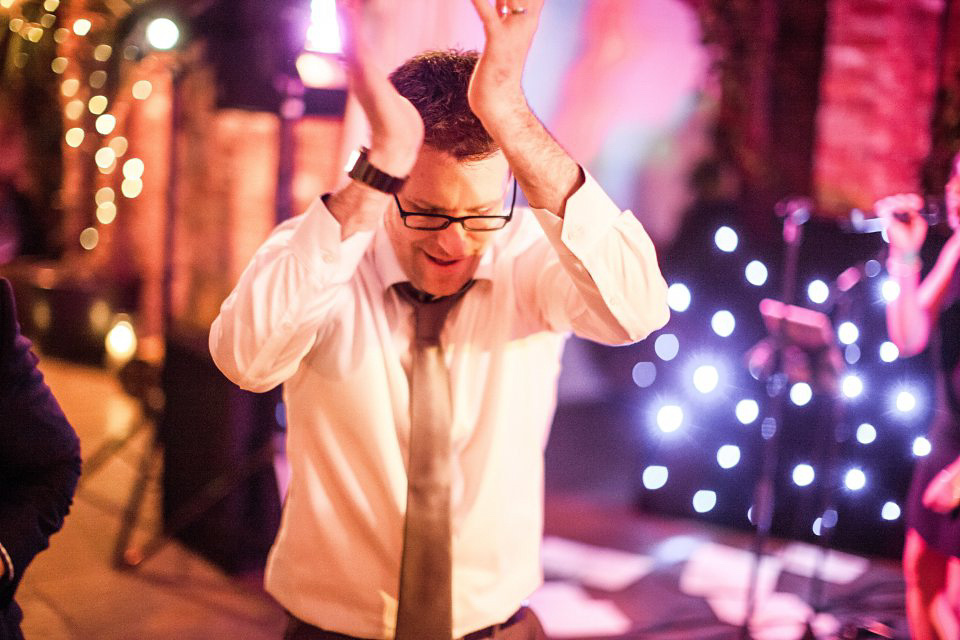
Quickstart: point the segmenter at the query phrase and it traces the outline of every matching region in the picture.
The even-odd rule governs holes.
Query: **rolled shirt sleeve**
[[[279,225],[256,253],[242,274],[235,288],[221,306],[220,313],[211,326],[209,345],[212,357],[222,372],[238,386],[253,391],[268,391],[293,375],[301,360],[314,344],[318,329],[336,301],[338,294],[351,279],[373,236],[373,232],[357,233],[342,242],[340,226],[319,197],[305,213]]]
[[[585,182],[567,201],[563,219],[543,210],[533,210],[558,259],[557,267],[530,268],[529,272],[537,274],[532,289],[546,323],[557,329],[570,329],[580,337],[610,344],[624,344],[638,341],[664,325],[670,317],[666,299],[667,287],[659,268],[655,248],[643,226],[630,211],[621,211],[586,171]],[[535,255],[527,261],[543,262],[546,257]]]

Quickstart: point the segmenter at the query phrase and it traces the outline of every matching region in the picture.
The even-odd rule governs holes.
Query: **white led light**
[[[738,420],[743,424],[749,424],[755,421],[759,415],[759,407],[757,402],[752,399],[743,399],[738,402],[735,408],[735,413]]]
[[[858,340],[860,333],[858,327],[853,323],[849,321],[844,321],[837,327],[837,336],[839,341],[843,344],[848,345],[852,344]]]
[[[902,390],[897,393],[895,400],[895,405],[897,410],[902,413],[910,413],[917,407],[917,401],[915,396],[910,390]]]
[[[666,333],[658,336],[654,343],[654,350],[658,357],[665,361],[669,361],[673,359],[677,356],[679,349],[679,342],[676,336],[670,333]]]
[[[739,241],[738,234],[731,228],[727,226],[721,226],[716,232],[714,238],[716,246],[722,251],[730,253],[736,250]]]
[[[882,506],[881,516],[884,520],[891,521],[897,520],[901,514],[901,507],[894,502],[888,501]]]
[[[676,431],[682,425],[683,419],[683,411],[681,407],[677,405],[664,405],[658,411],[656,417],[657,426],[663,433],[670,433]]]
[[[674,283],[669,286],[667,293],[667,302],[669,307],[674,311],[681,312],[685,311],[689,308],[691,301],[691,293],[687,286],[681,283]]]
[[[717,497],[715,492],[710,490],[700,490],[695,493],[692,502],[695,510],[699,513],[706,513],[712,510],[715,506],[717,501]]]
[[[809,485],[815,480],[815,470],[811,465],[804,463],[795,466],[792,473],[792,477],[795,484],[798,486],[804,487]]]
[[[797,406],[803,406],[809,403],[812,398],[812,390],[809,384],[802,382],[798,382],[791,387],[789,393],[791,401]]]
[[[656,366],[651,362],[637,362],[632,369],[632,378],[635,384],[641,388],[646,388],[652,385],[656,379]]]
[[[862,423],[857,429],[856,435],[857,441],[863,444],[869,444],[875,441],[877,436],[877,432],[874,426],[868,423]]]
[[[669,473],[667,467],[658,465],[652,465],[645,468],[642,475],[642,481],[645,488],[649,490],[656,490],[662,488],[666,483],[669,477]]]
[[[844,477],[844,483],[847,489],[854,491],[862,490],[866,485],[866,475],[860,468],[853,468],[848,470]]]
[[[740,448],[735,445],[722,445],[717,452],[717,459],[718,463],[722,468],[727,469],[732,468],[738,464],[741,458],[741,453]]]
[[[736,323],[733,314],[727,310],[719,310],[711,317],[711,327],[718,336],[723,337],[729,337],[734,331]]]
[[[719,381],[719,373],[715,367],[711,365],[702,365],[697,367],[693,374],[693,382],[694,386],[700,393],[705,394],[712,392],[717,388]]]
[[[809,300],[817,304],[820,304],[826,301],[829,296],[829,287],[824,281],[817,279],[810,282],[807,288],[807,293]]]
[[[899,356],[899,349],[892,341],[885,341],[880,345],[879,354],[881,361],[889,363],[895,361]]]
[[[763,263],[757,260],[753,260],[746,265],[745,270],[745,276],[748,282],[755,286],[761,286],[766,283],[768,276],[768,269]]]
[[[849,374],[843,377],[841,386],[843,394],[848,398],[852,399],[858,397],[863,393],[864,387],[863,383],[860,377],[855,374]]]
[[[924,457],[930,454],[932,450],[932,446],[929,440],[923,436],[919,436],[914,441],[912,447],[913,455],[917,457]]]
[[[164,51],[174,48],[180,39],[180,30],[176,23],[167,18],[156,18],[149,23],[146,29],[146,38],[148,43],[155,49]]]
[[[881,295],[886,302],[891,302],[897,299],[900,293],[900,286],[895,280],[887,278],[883,281],[881,287]]]

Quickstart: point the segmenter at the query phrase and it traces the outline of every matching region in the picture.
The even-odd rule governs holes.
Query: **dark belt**
[[[288,612],[290,624],[287,637],[291,637],[297,640],[352,640],[351,636],[328,631],[316,627],[297,618]],[[496,632],[508,628],[523,619],[527,607],[521,607],[505,621],[474,631],[463,636],[460,640],[482,640],[493,637]]]
[[[497,631],[505,629],[520,621],[524,616],[527,607],[521,607],[506,620],[504,622],[489,626],[485,628],[466,634],[461,640],[481,640],[492,637]]]

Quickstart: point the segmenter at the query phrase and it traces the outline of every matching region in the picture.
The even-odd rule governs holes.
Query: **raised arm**
[[[352,179],[342,189],[315,203],[307,213],[282,224],[257,251],[211,326],[209,346],[215,363],[226,376],[242,388],[261,392],[273,388],[294,374],[320,332],[332,322],[339,296],[353,273],[391,201],[391,195]],[[350,90],[362,107],[372,130],[367,160],[375,168],[393,177],[406,178],[414,163],[423,140],[423,123],[416,109],[395,90],[375,58],[370,45],[370,4],[367,0],[343,0],[339,6],[346,30],[345,63]]]
[[[904,355],[913,355],[922,351],[927,346],[931,332],[939,314],[945,292],[960,257],[960,234],[955,232],[942,249],[932,269],[924,280],[920,281],[921,263],[919,253],[927,233],[927,223],[919,214],[924,200],[917,194],[899,194],[881,199],[875,205],[876,213],[886,220],[890,251],[887,263],[889,273],[901,288],[898,297],[887,305],[887,324],[889,336]]]
[[[585,182],[579,165],[555,140],[531,111],[521,86],[523,71],[538,24],[544,0],[496,0],[495,5],[488,0],[471,0],[484,26],[486,42],[470,84],[468,97],[471,108],[503,151],[530,205],[547,210],[562,218],[567,199]]]
[[[413,166],[423,140],[424,128],[422,120],[413,105],[398,93],[377,61],[371,46],[369,0],[341,0],[339,6],[346,32],[344,57],[349,88],[360,104],[370,125],[371,137],[368,158],[373,166],[391,176],[406,177]],[[391,196],[352,179],[346,186],[328,198],[326,204],[331,213],[341,225],[344,239],[358,231],[375,229],[391,201]]]

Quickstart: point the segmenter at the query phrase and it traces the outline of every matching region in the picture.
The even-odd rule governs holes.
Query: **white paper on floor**
[[[862,557],[830,550],[825,552],[821,547],[802,543],[791,543],[780,553],[784,570],[809,578],[813,577],[819,563],[820,578],[825,581],[837,584],[849,584],[864,574],[869,567],[869,561]],[[820,557],[826,552],[825,558]]]
[[[719,621],[734,626],[742,626],[746,613],[754,556],[752,552],[708,542],[696,550],[686,564],[680,579],[681,591],[690,595],[704,597]],[[798,640],[803,637],[805,623],[812,614],[812,609],[799,595],[775,592],[782,566],[782,560],[775,556],[764,556],[760,564],[751,629],[751,636],[756,640]],[[834,633],[840,628],[837,619],[828,613],[816,616],[813,625],[818,638]]]
[[[714,543],[704,543],[692,554],[685,565],[680,580],[680,590],[689,595],[707,597],[718,594],[742,599],[749,587],[754,560],[754,554],[748,551]],[[763,556],[760,566],[757,592],[765,594],[772,593],[775,589],[781,568],[780,560],[773,556]]]
[[[631,620],[610,600],[595,600],[579,585],[561,582],[547,582],[530,597],[529,604],[541,621],[547,635],[553,638],[565,638],[589,636],[595,637],[623,635],[630,630]]]
[[[750,626],[750,635],[753,640],[799,640],[804,636],[806,622],[813,613],[812,608],[797,595],[789,593],[769,593],[758,599]],[[716,596],[707,599],[714,613],[720,621],[735,626],[742,626],[746,608],[746,600]],[[815,637],[833,637],[839,630],[840,625],[838,620],[830,614],[819,614],[811,621]]]
[[[652,571],[653,559],[648,556],[585,544],[557,537],[548,536],[543,539],[541,555],[545,573],[549,576],[569,580],[575,580],[586,586],[612,592],[621,591]]]

